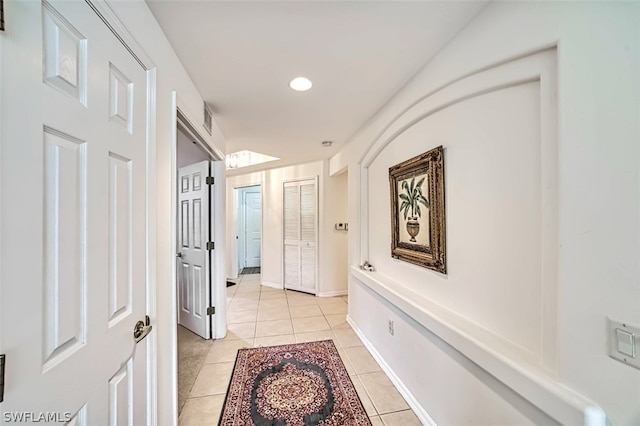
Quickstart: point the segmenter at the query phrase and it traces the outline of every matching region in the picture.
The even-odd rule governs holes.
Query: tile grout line
[[[256,311],[255,325],[254,326],[253,336],[251,339],[251,346],[249,347],[255,347],[255,341],[257,333],[258,319],[258,312]],[[260,287],[260,295],[258,299],[258,310],[259,308],[259,303],[261,296],[261,291],[262,289]],[[241,283],[244,279],[244,275],[242,275]]]
[[[287,318],[291,326],[291,333],[279,334],[272,336],[261,336],[264,338],[269,338],[278,339],[279,337],[291,335],[295,343],[297,343],[301,335],[307,333],[325,333],[329,335],[331,339],[335,341],[337,347],[344,352],[346,358],[342,362],[347,362],[353,365],[351,358],[346,350],[352,348],[363,346],[362,344],[354,346],[343,347],[337,333],[338,330],[352,330],[352,327],[341,327],[339,321],[334,328],[327,317],[333,315],[342,315],[346,317],[348,313],[348,300],[345,300],[343,296],[336,297],[335,301],[340,300],[347,305],[347,313],[327,313],[316,300],[313,305],[320,310],[321,316],[324,320],[328,328],[323,330],[307,331],[296,332],[293,324],[294,320],[291,310],[295,306],[291,304],[291,298],[292,292],[283,289],[285,297],[283,298],[278,297],[262,299],[266,293],[259,277],[257,283],[259,288],[255,321],[249,322],[254,322],[253,331],[253,337],[247,338],[238,336],[237,339],[229,339],[232,340],[243,340],[246,344],[251,343],[251,347],[255,347],[257,339],[261,338],[257,336],[258,325],[262,322],[269,321],[269,319],[258,319],[261,302],[271,300],[286,300]],[[368,372],[360,374],[356,373],[355,370],[351,380],[357,380],[361,386],[365,396],[369,399],[373,408],[374,414],[367,417],[371,418],[376,417],[384,425],[388,424],[383,420],[382,416],[390,415],[407,411],[412,412],[410,407],[383,413],[379,412],[367,390],[360,378],[362,375],[377,373],[375,372]],[[243,274],[237,284],[237,288],[231,296],[228,305],[228,312],[235,311],[234,307],[241,301],[250,301],[255,299],[244,299],[241,295],[240,299],[237,298],[239,289],[244,289],[241,284],[249,284],[254,285],[253,280],[249,281],[244,281],[245,277]],[[204,398],[215,395],[203,395],[197,397],[187,398],[187,401]],[[204,360],[198,372],[199,375],[204,364]],[[307,318],[319,315],[312,315],[308,317],[295,317],[298,318]],[[253,293],[244,291],[239,294],[246,293]],[[305,305],[295,305],[298,306],[307,306]],[[219,394],[224,395],[225,393]]]

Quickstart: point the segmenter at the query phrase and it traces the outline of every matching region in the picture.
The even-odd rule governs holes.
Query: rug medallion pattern
[[[313,425],[334,426],[358,426],[371,424],[332,340],[315,342],[245,349],[239,349],[229,388],[219,423],[225,426],[239,425],[274,426],[309,426]]]

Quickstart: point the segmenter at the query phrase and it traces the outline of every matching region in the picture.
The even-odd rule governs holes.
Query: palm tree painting
[[[404,219],[404,226],[400,234],[400,240],[411,243],[429,246],[429,212],[430,204],[423,188],[428,174],[424,174],[398,181],[398,201],[399,203],[398,212]]]
[[[406,160],[389,168],[391,216],[391,257],[403,261],[434,270],[440,273],[446,274],[446,255],[444,161],[444,149],[442,145]]]

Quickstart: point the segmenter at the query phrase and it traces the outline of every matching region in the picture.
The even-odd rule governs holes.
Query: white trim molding
[[[281,283],[277,283],[266,281],[261,281],[261,285],[272,288],[282,290],[283,288],[283,284]]]
[[[344,296],[348,295],[348,291],[345,288],[344,290],[330,291],[324,292],[320,292],[316,295],[319,297],[333,297]]]
[[[135,59],[146,71],[156,67],[150,58],[119,19],[105,0],[84,0],[89,5],[105,24],[109,29]]]

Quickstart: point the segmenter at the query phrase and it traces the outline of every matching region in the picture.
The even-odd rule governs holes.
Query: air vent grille
[[[203,105],[204,116],[203,123],[204,127],[211,136],[212,132],[212,113],[205,101]]]

